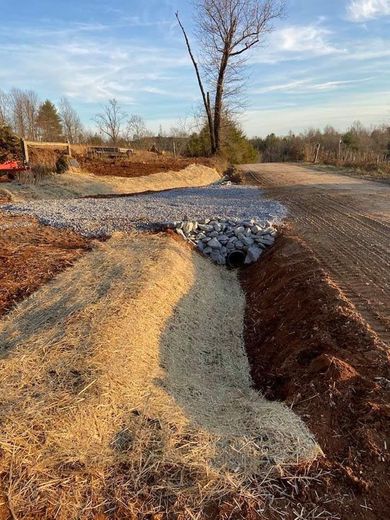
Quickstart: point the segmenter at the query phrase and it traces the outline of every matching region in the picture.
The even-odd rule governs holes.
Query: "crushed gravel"
[[[116,198],[82,199],[39,201],[19,204],[9,204],[2,206],[3,210],[15,215],[27,215],[36,216],[41,223],[55,227],[71,229],[87,237],[102,237],[111,235],[115,231],[123,231],[136,228],[140,229],[161,227],[172,225],[176,222],[188,220],[220,219],[238,221],[254,219],[258,222],[280,222],[286,214],[286,208],[278,202],[265,199],[260,188],[249,186],[214,185],[209,187],[177,189],[155,193]]]

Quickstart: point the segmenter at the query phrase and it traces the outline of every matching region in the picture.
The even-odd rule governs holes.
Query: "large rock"
[[[262,253],[262,249],[261,249],[257,246],[253,245],[248,249],[246,258],[244,263],[248,265],[249,264],[256,262],[260,257]]]
[[[193,231],[194,227],[194,223],[192,222],[185,222],[182,227],[183,231],[186,235],[188,235]]]
[[[208,247],[210,247],[214,249],[221,249],[222,245],[216,238],[212,238],[208,243]]]

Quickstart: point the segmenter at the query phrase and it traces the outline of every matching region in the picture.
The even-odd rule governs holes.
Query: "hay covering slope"
[[[174,188],[204,186],[219,180],[220,176],[215,169],[200,165],[193,164],[180,171],[168,171],[141,177],[129,178],[110,176],[96,176],[92,174],[83,172],[67,173],[59,175],[52,175],[37,184],[24,184],[6,183],[2,186],[12,195],[12,201],[50,199],[66,199],[85,196],[125,194],[133,194],[148,191],[159,191]]]
[[[301,421],[281,404],[267,402],[252,390],[242,337],[243,328],[244,298],[235,274],[218,268],[166,236],[127,236],[115,235],[18,307],[0,325],[1,370],[0,397],[0,469],[2,498],[18,518],[90,519],[100,512],[109,512],[109,518],[130,518],[132,513],[172,511],[199,511],[211,499],[219,501],[229,492],[244,493],[246,484],[253,475],[264,475],[272,465],[313,459],[320,451]]]

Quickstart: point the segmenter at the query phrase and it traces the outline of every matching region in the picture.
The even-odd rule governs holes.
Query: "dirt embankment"
[[[343,520],[357,519],[374,520],[388,518],[390,511],[388,473],[390,433],[389,422],[389,363],[385,346],[370,330],[355,309],[328,278],[310,251],[295,237],[283,236],[273,249],[266,253],[260,263],[252,266],[242,272],[242,283],[247,295],[246,326],[245,332],[247,351],[251,365],[251,372],[256,387],[265,393],[265,397],[284,401],[304,420],[319,442],[327,458],[312,470],[313,475],[322,471],[331,472],[325,477],[321,477],[305,487],[297,484],[296,502],[309,511],[321,504]],[[290,518],[295,518],[290,507]]]
[[[133,155],[127,158],[117,158],[113,159],[107,158],[98,158],[88,157],[84,155],[76,155],[77,159],[81,166],[82,170],[98,176],[136,177],[140,177],[163,172],[174,171],[179,171],[187,167],[192,164],[196,164],[218,169],[219,165],[215,159],[207,158],[191,158],[175,157],[171,155],[159,155],[153,152],[137,151]]]
[[[57,274],[74,263],[84,252],[90,249],[91,242],[81,237],[75,233],[63,230],[55,230],[49,227],[39,225],[36,220],[18,217],[12,217],[0,214],[0,316],[51,279]]]
[[[180,171],[171,171],[153,174],[141,177],[126,178],[111,176],[98,176],[87,173],[67,173],[59,175],[50,175],[37,184],[24,184],[10,183],[2,185],[11,196],[14,202],[48,199],[66,199],[82,197],[91,197],[105,195],[120,195],[140,193],[148,191],[160,191],[174,188],[193,187],[208,185],[219,180],[220,176],[216,170],[205,166],[193,164]]]
[[[285,163],[281,164],[267,164],[249,165],[242,167],[245,182],[258,185],[266,190],[268,196],[283,203],[289,211],[289,220],[295,227],[296,234],[303,239],[314,252],[323,267],[342,290],[383,342],[390,344],[390,274],[389,251],[390,221],[390,186],[330,173],[322,173],[297,165]]]

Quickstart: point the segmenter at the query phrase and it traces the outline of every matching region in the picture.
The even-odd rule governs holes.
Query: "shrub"
[[[12,160],[22,160],[23,158],[21,146],[20,141],[13,133],[10,127],[4,125],[0,125],[0,163]]]
[[[223,125],[222,130],[222,144],[221,157],[231,163],[236,164],[255,162],[258,160],[258,153],[249,141],[239,126],[234,122],[230,120],[226,120]],[[186,155],[197,157],[210,155],[210,133],[206,124],[199,133],[192,134],[187,145]]]

